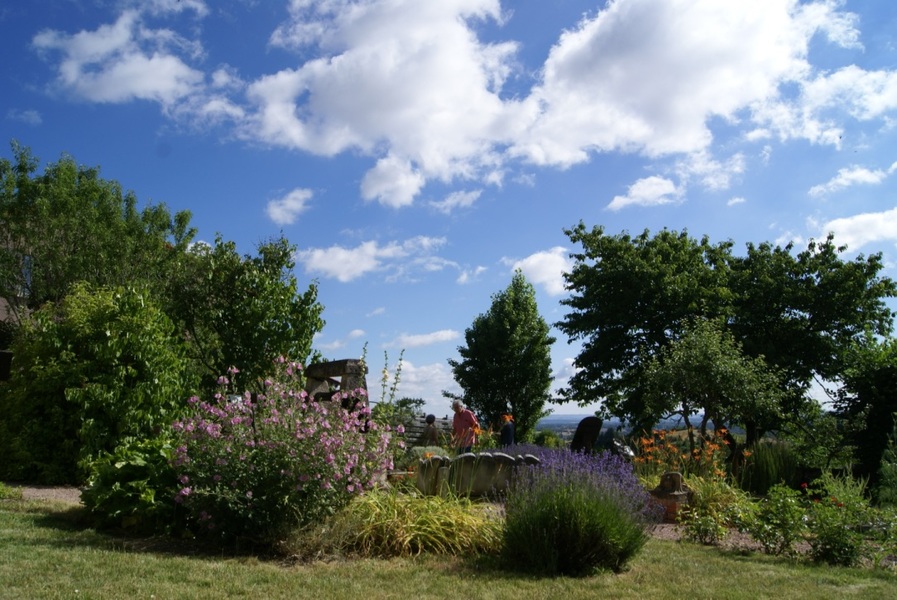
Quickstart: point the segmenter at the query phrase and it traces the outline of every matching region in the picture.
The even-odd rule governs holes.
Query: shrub
[[[388,428],[382,428],[370,420],[366,402],[361,402],[353,413],[341,407],[341,402],[353,397],[365,401],[363,390],[339,393],[332,402],[316,402],[299,389],[301,366],[284,362],[279,363],[278,374],[264,383],[266,394],[227,397],[229,377],[220,377],[223,388],[210,404],[191,397],[192,414],[174,425],[177,441],[174,463],[181,487],[174,500],[185,506],[197,531],[226,538],[244,537],[267,543],[276,541],[289,530],[324,518],[337,511],[355,496],[373,488],[392,466],[393,444]]]
[[[875,488],[875,497],[876,501],[879,506],[888,506],[897,508],[897,425],[889,436],[887,445],[883,453],[878,474],[878,482]]]
[[[807,489],[813,500],[809,504],[807,525],[810,535],[809,540],[811,557],[816,561],[836,565],[853,566],[861,559],[864,540],[861,531],[869,522],[869,506],[864,497],[865,481],[846,476],[838,477],[826,472]]]
[[[22,493],[20,489],[12,487],[1,482],[0,483],[0,500],[7,499],[21,499]]]
[[[520,473],[513,489],[506,501],[506,513],[502,552],[505,561],[511,568],[550,575],[587,575],[601,569],[622,570],[627,562],[641,549],[647,539],[647,527],[656,514],[647,492],[642,488],[628,463],[609,454],[589,455],[567,451],[553,451],[543,450],[540,454],[541,463]]]
[[[145,291],[131,288],[113,290],[77,284],[62,303],[45,305],[23,325],[14,344],[15,361],[7,393],[0,394],[0,412],[4,413],[5,429],[0,449],[5,459],[0,466],[0,477],[26,479],[41,483],[82,483],[93,460],[123,444],[151,436],[168,427],[184,407],[183,399],[192,386],[188,365],[170,322]]]
[[[551,430],[539,430],[534,433],[534,444],[541,447],[553,449],[559,449],[565,446],[564,440],[555,432]]]
[[[133,528],[142,531],[173,531],[177,525],[176,512],[177,505],[171,500],[178,490],[176,473],[170,462],[173,451],[171,444],[162,436],[133,442],[122,446],[93,462],[87,488],[82,493],[82,500],[95,519],[99,526]]]
[[[801,539],[806,530],[803,501],[800,493],[782,484],[771,487],[766,497],[762,500],[754,513],[746,516],[744,526],[754,539],[760,543],[765,553],[778,555],[794,555],[796,542]]]
[[[292,538],[286,548],[291,554],[310,559],[323,555],[352,556],[371,558],[410,557],[425,553],[444,555],[468,556],[474,554],[497,553],[501,542],[502,520],[491,504],[474,503],[467,499],[458,497],[422,496],[389,488],[375,490],[354,498],[348,505],[328,520],[323,527],[311,528]]]
[[[737,526],[741,522],[742,516],[750,511],[752,501],[746,493],[731,486],[724,478],[711,476],[709,477],[687,477],[685,483],[692,491],[692,497],[688,506],[679,516],[679,521],[683,525],[686,538],[697,543],[708,544],[716,544],[726,536],[730,527]]]

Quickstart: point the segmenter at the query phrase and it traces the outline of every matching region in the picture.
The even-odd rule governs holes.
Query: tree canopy
[[[168,282],[166,295],[168,311],[187,341],[190,355],[199,365],[207,386],[233,366],[241,370],[241,385],[251,386],[268,371],[278,355],[305,362],[311,353],[313,337],[323,328],[323,307],[317,300],[317,287],[313,282],[300,294],[298,281],[293,274],[295,247],[282,237],[260,244],[256,256],[238,254],[235,244],[217,236],[213,246],[198,243],[181,257]]]
[[[480,417],[483,423],[498,428],[503,414],[513,414],[518,439],[527,439],[538,421],[545,414],[544,405],[550,399],[551,371],[550,347],[556,339],[549,335],[549,326],[539,314],[533,287],[518,269],[507,288],[494,296],[489,310],[475,318],[471,326],[465,330],[466,346],[458,346],[460,360],[448,360],[456,381],[463,391],[459,398]],[[448,397],[456,396],[443,392]]]
[[[48,301],[59,302],[77,281],[103,286],[129,285],[138,280],[155,286],[167,279],[170,263],[186,250],[196,232],[189,224],[191,216],[189,211],[181,211],[172,216],[165,205],[151,205],[138,212],[136,196],[130,192],[124,193],[117,182],[103,179],[98,168],[79,167],[72,157],[63,155],[58,162],[49,164],[42,174],[36,174],[38,162],[29,149],[12,142],[13,160],[0,157],[0,297],[8,303],[12,320],[18,324],[25,312],[37,309]]]
[[[689,323],[696,317],[720,322],[749,358],[761,358],[781,375],[780,411],[786,416],[799,414],[815,376],[832,380],[844,369],[843,354],[849,344],[869,330],[884,334],[890,331],[893,317],[884,300],[897,294],[894,281],[879,275],[883,265],[879,254],[847,260],[830,235],[824,242],[811,241],[805,250],[794,255],[792,246],[748,245],[746,256],[735,256],[732,242],[712,244],[706,236],[698,241],[687,234],[664,229],[653,236],[647,230],[635,237],[625,234],[607,235],[599,225],[589,230],[581,223],[566,232],[572,241],[582,245],[582,252],[574,253],[575,265],[565,276],[571,296],[561,302],[570,309],[558,326],[572,340],[582,340],[582,349],[574,362],[577,370],[562,393],[562,399],[586,405],[602,402],[604,412],[639,422],[653,415],[647,402],[644,375],[650,360],[671,343],[684,337]],[[751,418],[744,424],[758,435],[764,425]]]

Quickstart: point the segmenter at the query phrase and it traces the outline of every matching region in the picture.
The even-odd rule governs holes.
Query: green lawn
[[[84,526],[81,508],[47,502],[0,500],[0,598],[123,598],[132,599],[157,598],[356,598],[362,600],[393,598],[413,600],[437,598],[508,599],[649,598],[653,599],[716,598],[755,600],[761,598],[897,598],[897,578],[894,574],[865,570],[813,566],[758,554],[748,556],[726,555],[715,549],[652,539],[625,574],[604,574],[584,579],[538,578],[498,570],[490,561],[430,556],[422,559],[342,561],[304,565],[246,555],[207,554],[191,543],[129,538],[98,533]]]

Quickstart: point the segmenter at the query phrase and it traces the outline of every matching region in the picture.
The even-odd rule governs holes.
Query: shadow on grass
[[[285,558],[270,547],[249,541],[241,540],[225,543],[194,538],[187,533],[172,535],[147,534],[123,529],[96,529],[94,520],[86,507],[59,502],[35,500],[3,500],[0,507],[21,515],[29,515],[34,526],[58,534],[47,537],[43,536],[30,540],[18,540],[24,544],[52,546],[63,548],[86,547],[125,552],[155,554],[167,556],[215,559],[230,558],[277,562],[283,562]]]

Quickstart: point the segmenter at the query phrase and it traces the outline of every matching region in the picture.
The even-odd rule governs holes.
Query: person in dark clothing
[[[514,445],[515,441],[515,425],[513,421],[513,416],[509,414],[502,415],[503,423],[499,431],[500,442],[500,446],[505,447]]]

